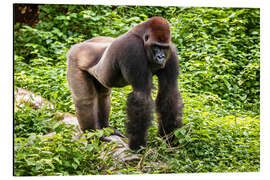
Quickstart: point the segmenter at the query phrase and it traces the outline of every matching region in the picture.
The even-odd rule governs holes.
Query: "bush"
[[[259,111],[259,101],[260,93],[259,89],[260,69],[260,56],[259,52],[260,42],[259,38],[260,34],[259,15],[259,10],[255,9],[207,8],[193,8],[182,11],[178,17],[170,19],[175,29],[173,38],[178,46],[180,59],[183,74],[181,79],[184,83],[185,88],[197,93],[202,92],[210,92],[216,94],[221,98],[228,101],[236,106],[242,106],[247,109],[251,109],[254,111]],[[184,80],[189,78],[189,81]]]

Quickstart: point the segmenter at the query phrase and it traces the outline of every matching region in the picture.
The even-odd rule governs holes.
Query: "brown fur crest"
[[[154,17],[150,19],[149,18],[149,23],[151,30],[152,38],[153,36],[155,41],[162,43],[169,43],[170,41],[170,28],[168,23],[164,18],[158,17]]]

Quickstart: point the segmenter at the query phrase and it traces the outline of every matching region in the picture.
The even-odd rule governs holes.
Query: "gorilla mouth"
[[[152,48],[152,52],[154,63],[164,66],[166,62],[166,58],[168,53],[165,52],[167,52],[167,48],[165,48],[157,46],[153,46]]]
[[[166,62],[166,58],[164,57],[165,58],[159,57],[153,57],[153,62],[154,60],[153,65],[154,69],[161,69],[165,67]]]

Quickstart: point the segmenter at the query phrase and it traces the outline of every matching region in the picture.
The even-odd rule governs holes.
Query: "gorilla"
[[[177,51],[171,40],[169,23],[161,17],[153,17],[135,26],[124,34],[116,38],[102,36],[93,38],[77,44],[73,45],[67,53],[67,77],[73,100],[75,104],[76,115],[82,131],[100,129],[111,126],[109,124],[110,100],[111,88],[115,87],[117,88],[131,85],[133,90],[127,97],[127,113],[128,121],[126,124],[130,150],[137,150],[146,145],[147,139],[147,131],[153,117],[154,103],[151,96],[152,82],[152,75],[158,76],[158,93],[155,101],[155,105],[158,118],[159,130],[159,135],[167,140],[172,140],[173,136],[168,139],[168,135],[178,128],[182,127],[182,101],[180,93],[178,89],[177,80],[179,69]],[[115,128],[111,127],[117,135],[122,136]]]

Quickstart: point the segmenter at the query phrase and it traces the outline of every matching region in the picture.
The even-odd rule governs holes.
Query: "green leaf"
[[[73,160],[78,164],[76,165],[80,165],[80,162],[78,158],[73,158]]]
[[[72,163],[72,167],[75,169],[77,169],[78,165],[76,163]]]
[[[94,145],[90,144],[89,143],[86,147],[87,151],[92,152],[94,148]]]
[[[43,165],[42,164],[42,163],[38,161],[39,162],[36,162],[35,170],[37,171],[41,169]]]

